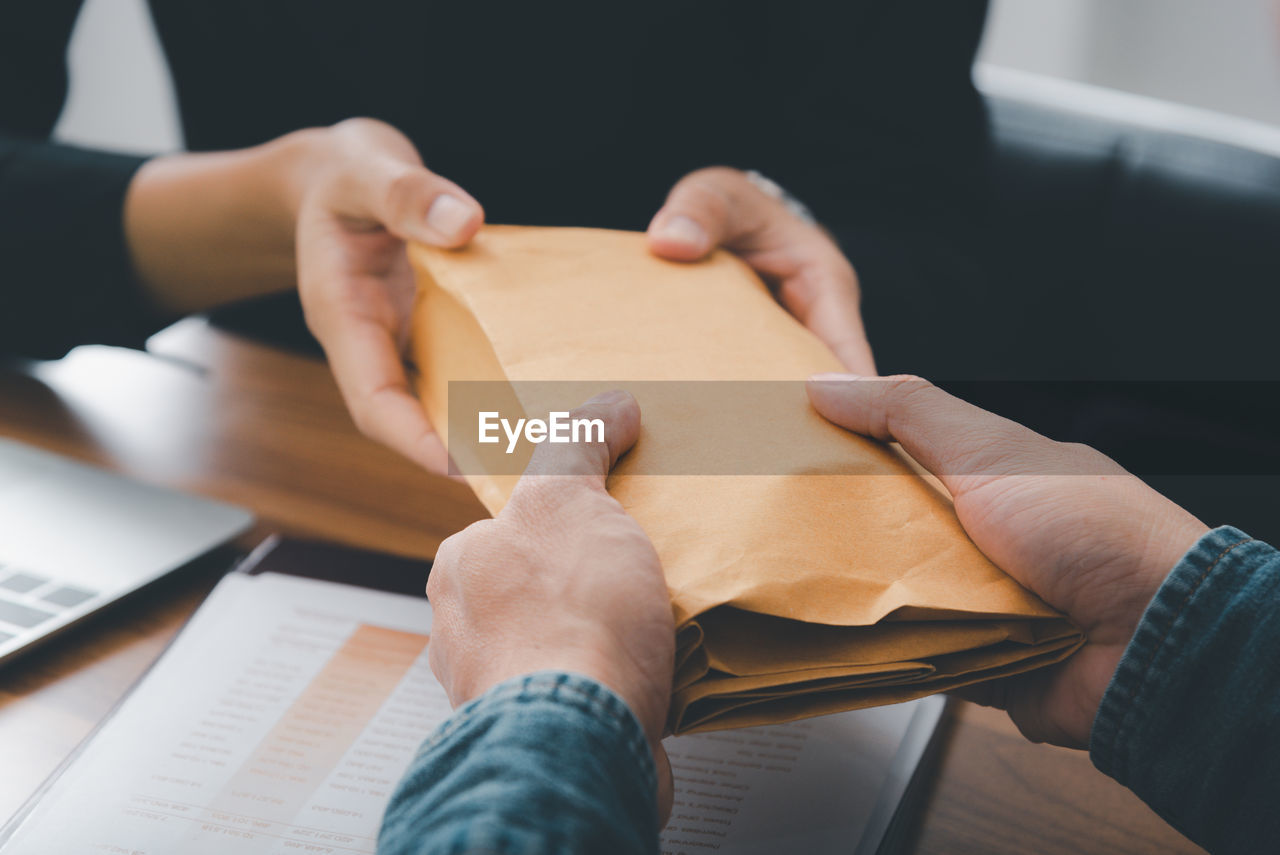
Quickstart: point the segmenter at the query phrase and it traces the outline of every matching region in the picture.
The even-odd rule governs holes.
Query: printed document
[[[426,599],[268,572],[227,575],[147,676],[39,798],[0,849],[3,855],[227,855],[231,853],[373,853],[384,806],[420,743],[450,712],[450,704],[427,664],[431,611]],[[853,853],[885,799],[885,786],[916,707],[909,703],[775,726],[672,738],[666,742],[675,775],[675,809],[662,841],[666,853]]]

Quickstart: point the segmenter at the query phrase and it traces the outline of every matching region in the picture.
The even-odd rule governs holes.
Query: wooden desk
[[[324,364],[216,331],[200,320],[188,319],[152,338],[150,354],[104,348],[82,348],[60,362],[41,364],[21,373],[0,373],[0,434],[123,472],[149,482],[182,488],[251,507],[261,522],[236,545],[247,549],[273,530],[312,536],[416,556],[431,556],[441,540],[485,513],[463,484],[423,474],[354,431]],[[930,788],[912,850],[923,855],[1133,853],[1171,854],[1201,852],[1167,827],[1136,798],[1095,770],[1083,753],[1027,744],[1001,713],[957,702],[946,734],[939,771]],[[0,671],[0,818],[12,814],[141,675],[216,580],[215,568],[174,576]]]

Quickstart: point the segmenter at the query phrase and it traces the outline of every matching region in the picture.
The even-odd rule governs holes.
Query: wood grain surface
[[[152,338],[148,353],[101,347],[81,347],[63,360],[0,370],[0,434],[119,471],[147,482],[176,487],[243,505],[257,513],[259,524],[232,546],[246,551],[272,531],[327,539],[413,556],[430,557],[442,539],[485,514],[464,484],[423,473],[354,430],[324,362],[221,332],[200,319],[186,319]],[[1175,855],[1202,852],[1163,823],[1134,796],[1095,770],[1084,753],[1028,744],[1002,713],[954,701],[945,730],[938,765],[930,777],[909,850],[920,855],[1082,855]],[[107,713],[152,662],[218,578],[219,562],[205,562],[164,580],[0,670],[0,818],[12,814]]]

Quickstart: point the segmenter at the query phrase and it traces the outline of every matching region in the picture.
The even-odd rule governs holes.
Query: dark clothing
[[[362,115],[383,119],[411,137],[432,169],[456,181],[481,201],[491,222],[644,228],[675,180],[692,169],[717,164],[759,169],[804,200],[823,221],[835,224],[945,217],[944,212],[970,206],[983,184],[984,119],[968,72],[982,28],[986,0],[861,0],[847,3],[659,2],[639,6],[593,3],[443,3],[376,0],[356,5],[335,0],[151,0],[153,17],[172,70],[188,149],[211,150],[246,147],[298,129]],[[43,0],[10,9],[0,51],[0,351],[52,357],[84,341],[129,342],[139,334],[138,310],[120,225],[124,190],[140,160],[92,153],[47,142],[66,92],[64,51],[80,0]]]

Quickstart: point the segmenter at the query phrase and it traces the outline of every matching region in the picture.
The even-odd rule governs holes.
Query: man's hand
[[[298,285],[308,325],[323,346],[351,414],[360,430],[432,471],[445,472],[448,462],[446,451],[408,385],[402,357],[415,287],[405,251],[406,239],[444,247],[464,246],[480,227],[484,216],[480,205],[460,187],[426,169],[410,141],[389,125],[369,119],[353,119],[315,133],[308,156],[295,170],[297,190],[297,257]]]
[[[782,305],[831,348],[848,370],[867,375],[875,375],[874,361],[861,318],[859,285],[855,271],[831,237],[818,226],[798,218],[783,201],[766,193],[739,170],[714,166],[691,173],[677,183],[647,229],[651,249],[656,255],[676,261],[696,261],[719,246],[738,255],[773,288]]]
[[[1086,747],[1100,700],[1147,605],[1173,566],[1209,528],[1100,453],[1083,445],[1058,443],[1017,424],[964,402],[916,377],[865,378],[821,374],[809,381],[809,395],[817,411],[836,424],[876,439],[899,442],[912,457],[941,480],[954,497],[957,517],[975,544],[1001,569],[1078,623],[1087,632],[1087,644],[1064,663],[1028,674],[973,687],[961,695],[977,702],[1004,708],[1028,739],[1076,747]]]
[[[546,669],[572,671],[595,679],[615,691],[635,713],[657,754],[660,781],[664,780],[665,760],[659,748],[668,707],[674,660],[674,625],[668,592],[656,552],[642,529],[604,489],[611,465],[636,442],[641,417],[635,400],[625,392],[610,392],[592,399],[571,414],[573,418],[603,419],[605,443],[541,444],[506,507],[495,519],[478,522],[446,540],[438,551],[427,588],[434,614],[430,655],[431,666],[455,705],[465,703],[507,678]]]

